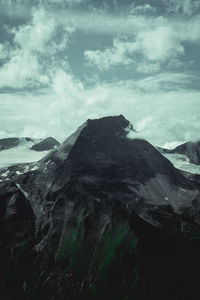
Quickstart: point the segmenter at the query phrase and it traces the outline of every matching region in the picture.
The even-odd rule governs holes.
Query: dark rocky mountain
[[[96,120],[88,120],[73,134],[54,150],[36,164],[22,165],[7,168],[1,172],[2,176],[6,174],[6,180],[0,184],[0,293],[1,299],[49,299],[53,300],[76,299],[95,299],[178,300],[199,299],[200,289],[199,281],[200,277],[200,180],[199,176],[183,172],[175,168],[161,153],[145,140],[127,138],[127,133],[134,128],[122,115],[115,117],[108,117]]]
[[[50,137],[43,139],[43,140],[36,144],[31,147],[32,150],[39,151],[45,151],[50,150],[59,145],[61,144],[55,139],[51,137]]]
[[[198,165],[200,164],[200,141],[195,143],[193,142],[187,142],[178,146],[172,150],[159,148],[161,152],[169,154],[175,154],[173,153],[181,154],[187,156],[191,164],[192,163]]]

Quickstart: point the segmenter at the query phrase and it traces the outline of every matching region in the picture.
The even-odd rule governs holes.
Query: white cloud
[[[148,117],[145,117],[141,119],[137,122],[134,125],[135,130],[138,132],[144,131],[146,129],[150,126],[152,121],[152,117],[150,116],[146,116]]]
[[[41,66],[38,60],[37,52],[38,53],[45,51],[45,47],[52,35],[54,30],[54,24],[52,20],[48,18],[43,10],[39,11],[34,11],[33,15],[33,19],[31,23],[26,25],[21,25],[18,29],[15,28],[11,31],[14,35],[15,48],[12,49],[10,53],[10,58],[0,69],[0,87],[6,87],[21,88],[25,86],[33,83],[36,81],[40,81],[41,71]]]
[[[154,63],[151,63],[146,60],[145,59],[143,63],[142,60],[139,64],[138,62],[136,69],[138,72],[146,74],[151,73],[151,74],[154,73],[158,72],[160,69],[160,64],[158,62]]]
[[[71,4],[71,5],[75,4],[79,4],[86,1],[87,0],[43,0],[39,2],[44,3],[50,4],[48,3],[63,4]]]
[[[40,66],[35,56],[31,56],[24,52],[22,57],[21,53],[17,53],[17,55],[15,55],[10,59],[8,63],[4,64],[4,65],[0,70],[0,87],[3,87],[22,88],[27,85],[32,83],[32,81],[40,78]]]
[[[103,50],[105,51],[95,50],[88,50],[84,52],[85,58],[91,63],[97,66],[101,70],[108,70],[110,66],[118,65],[120,64],[125,65],[136,64],[136,61],[138,61],[136,67],[137,71],[146,73],[159,71],[160,67],[159,63],[174,59],[179,56],[184,54],[184,49],[181,43],[180,36],[169,26],[163,26],[150,30],[142,31],[132,38],[126,39],[127,40],[116,38],[113,41],[113,47]],[[144,61],[138,60],[138,54],[140,57],[142,53],[146,61],[145,62],[146,66],[144,65]]]
[[[113,42],[113,46],[102,50],[92,50],[88,49],[84,53],[86,60],[91,64],[96,65],[100,71],[107,70],[112,66],[120,65],[121,64],[126,66],[130,64],[137,69],[136,70],[144,73],[153,72],[157,72],[160,68],[160,64],[164,63],[170,67],[175,69],[184,65],[183,62],[184,58],[185,50],[185,43],[189,42],[198,47],[200,43],[200,33],[199,29],[200,25],[200,18],[198,15],[187,20],[178,18],[174,19],[163,17],[159,17],[129,16],[126,20],[119,17],[114,19],[110,18],[110,21],[107,16],[96,16],[96,18],[92,24],[91,16],[87,17],[88,24],[83,24],[81,20],[77,22],[77,26],[85,27],[88,31],[91,25],[92,30],[100,31],[104,28],[105,34],[108,30],[114,34],[116,32],[118,37],[114,37]],[[120,35],[128,37],[125,39],[118,38]],[[120,19],[122,25],[119,24]],[[105,23],[105,27],[101,25]],[[142,54],[144,58],[140,58]]]
[[[53,34],[56,26],[54,18],[52,15],[48,14],[42,9],[40,10],[34,10],[33,14],[33,18],[31,23],[26,25],[21,25],[18,29],[15,28],[11,31],[15,34],[14,40],[17,46],[22,49],[24,50],[31,51],[42,52],[46,51],[46,46]]]
[[[7,138],[10,136],[8,135],[13,136],[11,135],[6,131],[2,130],[0,130],[0,131],[0,138]]]
[[[104,86],[98,90],[97,95],[103,95],[104,101],[109,101],[109,105],[107,108],[107,114],[117,114],[121,113],[123,114],[136,125],[136,129],[141,131],[133,137],[145,138],[154,144],[161,146],[166,142],[175,142],[179,143],[193,139],[200,139],[199,129],[200,121],[198,114],[200,113],[199,106],[199,100],[200,92],[189,92],[186,90],[177,91],[176,89],[163,92],[163,89],[150,88],[150,82],[148,90],[146,86],[146,93],[134,88],[139,85],[135,82],[130,85],[126,86],[124,82],[121,86],[118,82],[118,87],[114,86]],[[154,85],[153,80],[151,85]]]
[[[63,10],[63,12],[59,13],[60,22],[65,23],[72,22],[78,29],[88,33],[92,32],[109,34],[121,34],[134,33],[144,29],[148,26],[152,27],[153,25],[162,23],[164,21],[160,18],[146,18],[146,16],[140,15],[137,16],[133,15],[120,15],[112,16],[114,15],[100,13],[80,12],[79,13],[75,11]]]
[[[193,82],[194,83],[199,80],[195,73],[193,74],[168,72],[166,73],[161,73],[143,78],[136,81],[127,81],[128,86],[133,88],[139,91],[150,92],[150,93],[157,92],[180,91],[187,90],[188,86]]]
[[[79,93],[80,95],[83,91],[83,87],[82,83],[75,78],[70,74],[61,69],[57,69],[52,79],[52,84],[51,88],[56,95],[57,97],[58,95],[61,101],[62,99],[65,101],[65,105],[68,101],[68,107],[71,103],[71,99],[73,98],[77,98],[80,99]],[[73,106],[74,108],[75,101],[74,99],[72,104]]]
[[[145,79],[124,81],[119,81],[111,83],[99,83],[90,87],[85,87],[71,75],[69,75],[62,70],[57,70],[54,82],[51,89],[44,90],[42,94],[33,95],[27,92],[20,95],[11,95],[1,94],[0,105],[4,109],[0,111],[0,128],[4,128],[4,131],[11,132],[17,136],[28,135],[35,137],[43,137],[51,135],[61,140],[63,140],[88,118],[96,118],[108,115],[117,115],[121,113],[133,123],[139,132],[135,137],[145,138],[154,144],[162,146],[165,143],[177,142],[178,143],[192,139],[200,139],[199,129],[200,123],[199,117],[200,113],[199,99],[200,95],[200,91],[189,91],[186,86],[195,79],[195,75],[167,73],[149,77]],[[9,119],[6,117],[9,113]]]
[[[145,13],[133,15],[129,14],[130,10],[124,14],[123,12],[115,15],[107,13],[101,13],[98,9],[96,13],[92,13],[87,10],[74,10],[63,7],[59,3],[65,2],[65,0],[53,1],[45,0],[41,1],[37,0],[42,3],[41,7],[50,12],[54,17],[57,23],[69,25],[70,24],[78,29],[88,33],[101,33],[117,35],[122,34],[128,35],[129,34],[136,35],[140,32],[151,31],[161,27],[169,27],[182,37],[184,41],[186,34],[189,39],[189,32],[193,37],[193,41],[200,40],[199,29],[199,12],[196,16],[187,19],[178,17],[176,19],[169,16],[161,16],[145,15]],[[27,18],[30,15],[31,7],[20,5],[15,5],[13,1],[10,9],[14,9],[11,14],[9,10],[9,14],[19,16],[21,11],[23,17]],[[153,8],[148,4],[141,6],[135,6],[139,9],[141,8],[149,9]],[[54,7],[45,6],[44,3],[57,3],[58,5]],[[178,0],[178,2],[188,1],[190,0]],[[27,0],[34,6],[33,1]],[[177,1],[170,0],[171,2],[176,3]],[[68,0],[71,2],[75,3],[74,0]],[[25,3],[23,0],[20,3]],[[168,3],[169,0],[164,1]]]
[[[191,17],[194,14],[198,13],[200,8],[200,4],[199,0],[175,0],[177,1],[171,0],[164,0],[164,5],[165,3],[168,12],[171,13],[179,14]]]
[[[129,10],[129,14],[143,15],[144,14],[152,14],[156,12],[156,8],[151,6],[150,4],[140,5],[136,5],[136,3],[134,2],[128,7]]]
[[[199,45],[200,38],[199,29],[199,16],[193,17],[187,20],[180,18],[155,17],[152,13],[147,16],[142,12],[152,11],[148,5],[137,9],[132,16],[124,15],[94,14],[61,8],[52,5],[47,10],[36,7],[31,20],[11,31],[9,38],[13,38],[14,45],[0,69],[0,87],[24,88],[24,92],[12,94],[1,93],[0,102],[0,136],[11,135],[28,135],[36,137],[54,136],[61,140],[65,138],[83,122],[89,118],[95,118],[107,115],[124,114],[136,127],[140,132],[137,136],[146,138],[152,143],[160,145],[165,143],[180,142],[195,138],[200,138],[199,132],[200,120],[199,91],[192,90],[192,85],[199,80],[197,73],[175,73],[174,68],[182,66],[184,62],[184,48],[185,42],[193,43],[193,46]],[[68,51],[71,36],[76,29],[78,33],[74,39],[76,48],[80,45],[76,40],[81,34],[81,49],[84,49],[84,37],[88,45],[90,41],[94,48],[85,51],[85,57],[87,61],[97,67],[86,73],[88,85],[83,85],[70,70]],[[145,74],[138,74],[129,80],[116,79],[114,83],[110,78],[102,76],[99,70],[107,70],[112,66],[119,66],[119,64]],[[98,44],[102,41],[114,41],[110,48],[98,50]],[[9,49],[4,42],[0,48],[0,53],[5,53],[4,49]],[[71,47],[71,56],[81,52]],[[167,66],[174,71],[168,72],[162,66]],[[124,75],[119,72],[117,76],[122,79]],[[33,93],[26,87],[32,87]]]
[[[176,24],[176,21],[174,25],[174,29],[179,35],[181,40],[186,42],[188,41],[194,44],[195,45],[199,46],[200,42],[200,29],[199,31],[200,25],[200,15],[199,15],[192,18],[187,22],[178,22],[178,20]]]
[[[8,47],[4,46],[6,45],[0,44],[0,60],[5,59],[8,57],[8,49],[5,49]]]
[[[35,6],[39,4],[40,5],[46,6],[55,5],[68,5],[72,6],[80,4],[80,3],[88,1],[89,0],[16,0],[0,0],[0,4],[11,6],[16,5],[22,4],[23,5],[33,5]]]
[[[69,36],[74,30],[73,26],[66,25],[59,29],[60,24],[51,13],[47,12],[43,9],[35,10],[34,8],[33,13],[33,17],[30,23],[13,28],[10,33],[14,35],[13,41],[15,46],[10,50],[10,57],[3,65],[0,69],[0,87],[22,88],[28,86],[33,86],[37,87],[41,84],[43,85],[48,84],[51,78],[50,75],[52,68],[55,69],[56,58],[55,56],[66,47],[69,40]],[[59,41],[59,35],[62,35]]]
[[[165,16],[158,16],[132,15],[117,15],[115,16],[107,14],[96,13],[94,14],[85,12],[79,13],[72,11],[63,10],[63,12],[59,14],[59,19],[62,24],[66,24],[70,23],[74,25],[76,29],[83,31],[87,34],[93,33],[100,34],[107,34],[111,36],[119,36],[124,35],[129,36],[136,37],[140,35],[142,39],[143,33],[149,32],[154,39],[157,33],[159,39],[160,37],[164,43],[164,37],[171,42],[175,43],[177,40],[177,43],[184,41],[190,41],[194,43],[199,44],[200,40],[200,33],[199,29],[200,23],[200,14],[188,19],[178,17],[174,18]],[[148,38],[145,35],[144,38]],[[162,38],[162,34],[164,35]]]
[[[96,65],[101,71],[106,70],[108,70],[110,66],[115,66],[120,64],[127,65],[131,64],[133,61],[131,57],[128,57],[128,55],[135,51],[135,47],[134,43],[127,41],[122,41],[119,39],[115,38],[113,41],[113,47],[109,48],[104,51],[96,50],[97,51],[86,50],[84,53],[86,60],[87,60],[91,63]]]
[[[141,31],[136,40],[136,44],[138,44],[138,47],[150,61],[164,61],[170,57],[175,57],[180,54],[184,54],[184,49],[182,45],[181,46],[181,41],[179,35],[169,26],[162,26],[150,31],[142,32]]]

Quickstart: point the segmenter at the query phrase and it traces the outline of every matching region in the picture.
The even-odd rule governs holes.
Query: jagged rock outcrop
[[[45,151],[50,150],[54,148],[59,145],[61,144],[55,139],[51,137],[49,137],[44,139],[43,140],[36,144],[31,147],[32,150],[39,151]]]
[[[88,120],[73,134],[59,146],[36,164],[23,165],[8,168],[6,181],[0,183],[0,219],[1,279],[0,293],[3,299],[13,299],[17,296],[23,299],[49,299],[53,300],[74,299],[135,299],[170,300],[199,299],[200,261],[199,257],[200,245],[200,176],[186,174],[175,168],[161,153],[145,140],[127,138],[127,133],[134,128],[122,115],[115,117],[108,117],[96,120]],[[17,173],[17,167],[22,174]]]
[[[19,138],[3,138],[5,139],[0,139],[0,151],[3,150],[9,149],[14,147],[18,146],[19,142]]]

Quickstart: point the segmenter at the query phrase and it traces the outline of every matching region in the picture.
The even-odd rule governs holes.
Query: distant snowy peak
[[[157,147],[158,150],[168,159],[172,162],[175,167],[188,172],[193,173],[200,174],[200,141],[195,143],[191,142],[187,142],[176,147],[176,148],[172,149],[168,149]]]
[[[0,169],[14,165],[19,164],[25,164],[38,161],[39,160],[47,154],[48,154],[50,150],[55,149],[60,143],[56,140],[50,137],[42,140],[40,139],[31,138],[27,137],[22,137],[18,138],[10,138],[0,139]]]
[[[46,138],[42,140],[43,139],[39,139],[27,137],[22,137],[18,138],[16,137],[14,138],[6,138],[0,139],[0,151],[9,149],[20,146],[24,146],[25,145],[32,150],[39,151],[45,151],[50,150],[54,148],[60,144],[57,140],[51,137]]]
[[[175,148],[171,150],[162,148],[157,149],[160,150],[162,153],[167,154],[177,154],[184,155],[188,158],[190,163],[197,165],[200,165],[200,141],[196,142],[187,142],[178,146]]]
[[[196,165],[200,165],[200,141],[195,143],[191,142],[188,142],[181,145],[170,151],[172,152],[169,153],[175,153],[182,154],[187,156],[190,162]]]

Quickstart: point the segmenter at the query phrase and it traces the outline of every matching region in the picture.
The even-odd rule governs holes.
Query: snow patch
[[[171,154],[162,154],[178,169],[189,172],[195,174],[200,174],[200,166],[190,163],[190,162],[187,156],[180,154],[175,153]]]
[[[19,184],[16,184],[16,185],[21,192],[22,192],[26,199],[27,197],[28,199],[28,195],[29,196],[27,192],[23,190]]]
[[[2,177],[7,177],[9,173],[9,171],[5,171],[7,172],[1,174]]]
[[[26,163],[35,162],[39,160],[49,153],[51,151],[40,151],[42,152],[35,151],[30,149],[31,145],[35,143],[31,142],[27,142],[23,140],[22,140],[18,146],[13,148],[0,151],[0,168],[4,168],[12,165]]]
[[[31,168],[29,169],[32,171],[38,170],[39,166],[37,164],[35,165]]]

